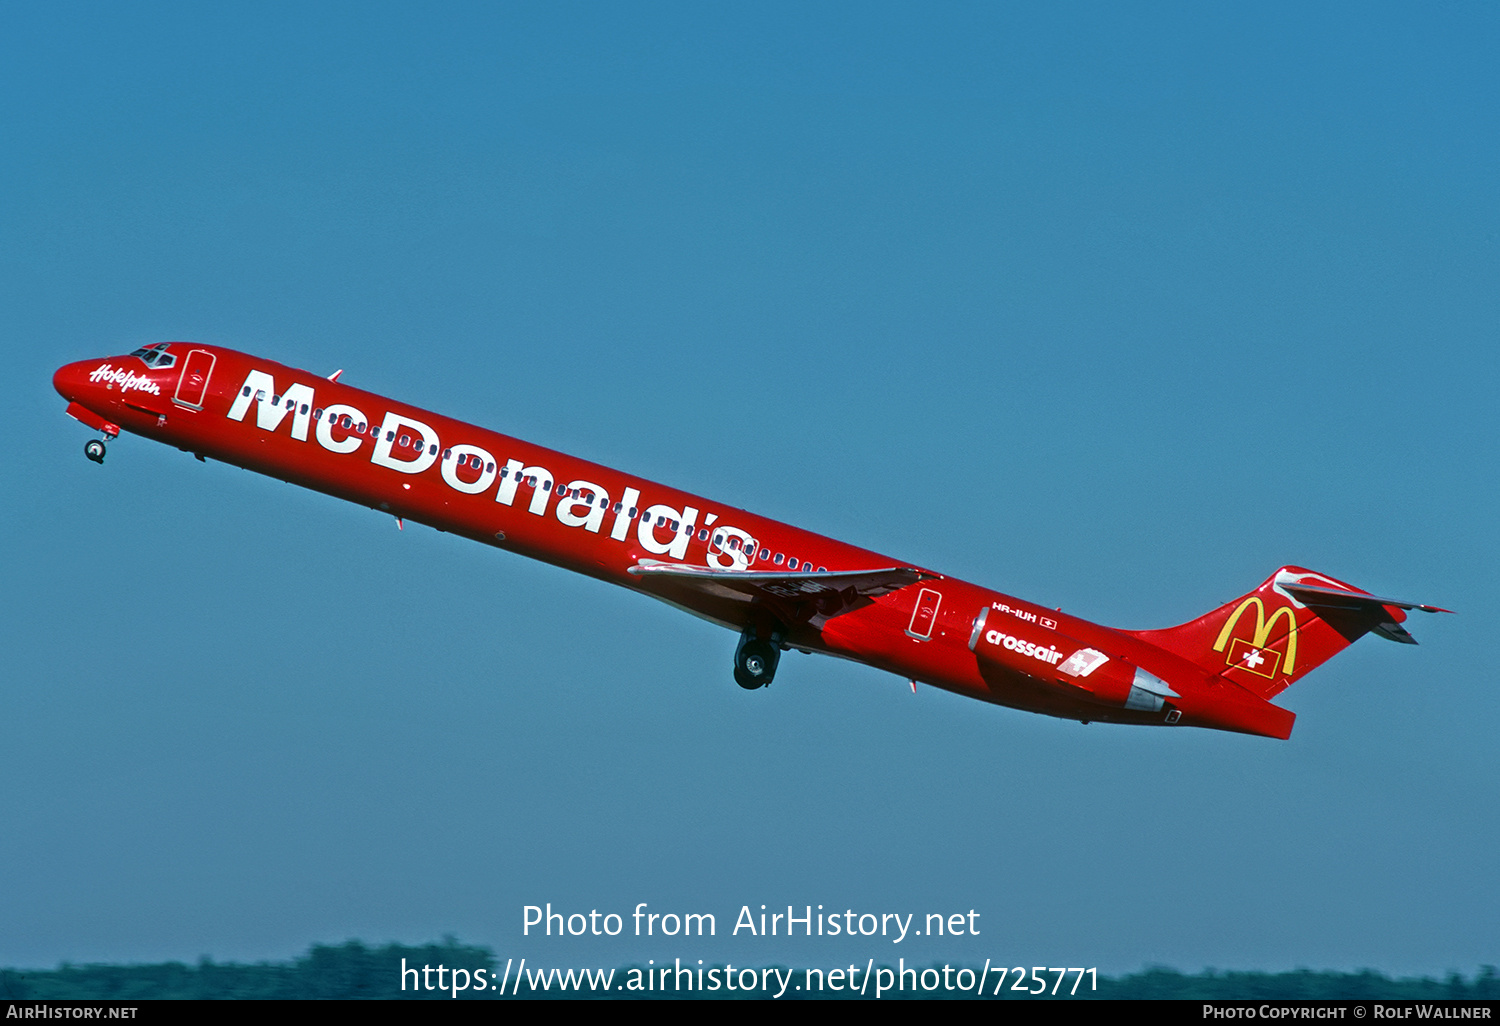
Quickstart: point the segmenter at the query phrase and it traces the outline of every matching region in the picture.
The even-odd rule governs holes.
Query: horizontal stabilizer
[[[1285,583],[1280,585],[1281,590],[1311,609],[1334,614],[1354,614],[1369,622],[1368,630],[1372,633],[1398,643],[1417,645],[1416,639],[1387,613],[1388,607],[1403,610],[1418,609],[1428,613],[1453,612],[1444,608],[1379,597],[1365,593],[1299,583]]]
[[[1318,608],[1357,610],[1374,612],[1377,607],[1392,606],[1405,610],[1416,609],[1430,613],[1453,613],[1444,608],[1379,597],[1363,593],[1304,584],[1286,583],[1279,585],[1281,589],[1308,606]]]

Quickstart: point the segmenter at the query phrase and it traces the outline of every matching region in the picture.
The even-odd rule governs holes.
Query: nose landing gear
[[[106,448],[105,443],[101,440],[95,439],[87,442],[84,448],[85,457],[98,464],[102,464],[106,454]]]

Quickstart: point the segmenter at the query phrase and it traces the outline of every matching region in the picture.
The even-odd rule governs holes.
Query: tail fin
[[[1187,659],[1212,673],[1220,674],[1264,698],[1272,698],[1369,631],[1394,641],[1416,645],[1416,641],[1401,625],[1409,608],[1441,613],[1447,610],[1377,597],[1338,580],[1299,567],[1289,566],[1279,569],[1257,589],[1189,623],[1168,629],[1125,632]]]

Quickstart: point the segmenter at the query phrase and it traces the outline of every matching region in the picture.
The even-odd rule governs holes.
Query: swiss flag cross
[[[1231,641],[1227,654],[1227,663],[1232,668],[1244,669],[1268,679],[1274,679],[1282,657],[1281,653],[1269,647],[1258,647],[1243,639],[1236,638]]]

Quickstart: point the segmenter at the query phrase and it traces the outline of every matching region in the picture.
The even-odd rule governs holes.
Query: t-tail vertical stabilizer
[[[1366,633],[1373,632],[1398,643],[1417,644],[1403,626],[1407,610],[1418,609],[1428,612],[1450,612],[1437,607],[1377,597],[1324,574],[1288,565],[1275,572],[1257,589],[1181,626],[1157,630],[1123,631],[1189,660],[1212,673],[1218,674],[1269,700]]]

